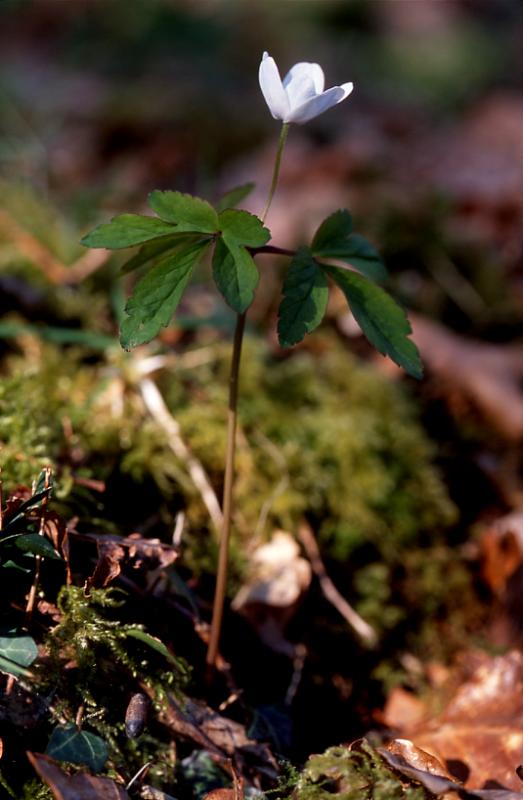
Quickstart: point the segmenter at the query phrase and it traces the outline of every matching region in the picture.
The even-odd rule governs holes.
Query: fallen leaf
[[[312,575],[310,563],[300,555],[300,548],[293,536],[283,531],[276,531],[270,541],[256,549],[250,558],[248,583],[241,587],[232,603],[232,608],[246,617],[258,633],[263,642],[277,652],[293,657],[296,648],[283,636],[285,629],[297,609],[299,602],[309,587]]]
[[[69,775],[61,770],[54,760],[42,754],[28,752],[27,757],[41,778],[50,788],[56,800],[129,800],[129,795],[123,788],[108,778],[96,777],[83,773]]]
[[[437,378],[439,390],[456,405],[456,395],[475,407],[493,426],[496,430],[510,441],[519,441],[523,436],[523,397],[519,383],[523,377],[523,350],[512,346],[489,344],[460,336],[446,329],[441,325],[418,315],[410,314],[414,337],[428,373]]]
[[[98,554],[98,560],[94,571],[91,577],[86,580],[85,587],[86,596],[90,593],[91,588],[101,588],[105,587],[115,579],[121,573],[121,563],[126,555],[126,550],[112,540],[106,541],[100,540],[97,542]]]
[[[468,790],[455,780],[449,779],[439,774],[418,767],[410,763],[407,757],[390,751],[386,748],[377,748],[377,752],[385,760],[388,765],[405,777],[423,785],[431,794],[447,796],[449,792],[457,793],[464,800],[473,800],[478,797],[482,800],[522,800],[523,796],[521,792],[502,789],[478,789]],[[416,763],[421,764],[425,763],[425,756],[428,762],[432,757],[415,747],[418,752],[414,759]],[[409,753],[409,748],[405,747],[404,753]],[[404,741],[404,745],[410,745],[413,743]]]
[[[386,744],[386,751],[402,758],[411,766],[450,780],[454,780],[453,777],[439,759],[413,744],[413,742],[407,739],[394,739]]]
[[[523,510],[517,510],[500,518],[488,526],[481,535],[480,548],[482,576],[495,597],[495,606],[488,637],[498,646],[507,647],[521,644],[523,640]]]
[[[64,559],[66,566],[66,577],[69,586],[72,582],[70,563],[70,554],[68,530],[66,522],[56,513],[44,507],[42,511],[43,527],[43,533],[51,542],[56,550]]]
[[[168,567],[178,559],[178,553],[174,546],[166,545],[156,538],[148,539],[143,538],[139,533],[132,533],[124,540],[126,544],[130,542],[129,551],[129,555],[130,559],[135,559],[134,568],[139,569],[144,567],[148,570]]]
[[[521,784],[515,770],[520,762],[523,749],[523,654],[514,651],[502,656],[492,657],[484,653],[473,653],[462,659],[460,667],[461,678],[441,713],[420,724],[404,725],[400,734],[412,740],[413,744],[440,760],[452,774],[460,779],[468,789],[479,789],[495,785],[499,788],[518,790]]]
[[[517,510],[500,518],[493,523],[483,532],[480,543],[482,559],[482,576],[491,590],[498,596],[504,595],[509,580],[523,563],[523,510]]]
[[[202,702],[189,699],[182,706],[171,696],[167,709],[161,712],[160,718],[175,734],[193,742],[221,760],[227,760],[234,756],[237,760],[254,762],[258,770],[272,778],[277,778],[278,768],[268,746],[249,738],[243,725],[219,714]]]
[[[393,688],[388,697],[383,711],[380,715],[380,721],[391,728],[405,729],[409,729],[419,724],[427,715],[427,709],[423,701],[411,692],[407,691],[400,687]]]

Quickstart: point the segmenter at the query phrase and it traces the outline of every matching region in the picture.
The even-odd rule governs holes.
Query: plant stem
[[[272,180],[266,205],[261,218],[264,223],[274,196],[278,181],[282,155],[286,140],[289,128],[289,123],[285,123],[282,125],[274,166]]]
[[[229,382],[228,424],[223,499],[223,522],[219,548],[217,575],[209,640],[206,662],[209,673],[214,669],[218,652],[227,582],[228,556],[232,516],[237,418],[238,384],[242,345],[245,326],[246,311],[237,315]],[[290,124],[284,123],[281,130],[267,202],[261,218],[264,223],[277,186],[282,155]]]
[[[213,612],[207,656],[207,664],[210,669],[214,668],[219,644],[227,579],[228,555],[232,514],[236,433],[237,423],[237,404],[239,371],[246,314],[246,312],[237,315],[229,383],[228,424],[223,499],[223,523],[220,541],[217,577],[213,607]]]

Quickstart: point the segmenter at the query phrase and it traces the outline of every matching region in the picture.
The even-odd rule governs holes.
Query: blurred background
[[[322,63],[330,86],[351,79],[356,87],[350,101],[303,127],[294,127],[285,161],[281,193],[271,219],[274,239],[290,245],[312,229],[333,206],[347,205],[367,234],[379,244],[406,303],[449,321],[454,326],[498,340],[509,339],[520,308],[522,144],[522,8],[518,0],[397,0],[289,0],[285,2],[119,2],[115,0],[4,0],[1,5],[0,166],[5,206],[16,216],[16,191],[44,199],[81,232],[110,213],[141,207],[150,188],[175,188],[212,197],[246,176],[257,181],[257,193],[249,202],[253,210],[263,205],[278,127],[265,106],[258,87],[257,70],[263,49],[271,51],[283,74],[299,59]]]
[[[349,207],[357,229],[377,246],[390,269],[390,290],[408,308],[427,372],[420,386],[403,377],[360,338],[343,302],[334,292],[323,330],[291,355],[279,352],[274,334],[283,261],[266,259],[250,323],[243,406],[245,440],[239,459],[239,501],[243,502],[231,597],[245,578],[251,539],[279,527],[295,529],[304,514],[319,535],[328,565],[341,590],[381,632],[381,651],[364,655],[354,637],[315,592],[281,631],[293,641],[305,641],[311,655],[294,706],[295,723],[315,712],[330,728],[298,729],[296,747],[305,751],[359,732],[395,681],[418,687],[420,655],[444,659],[471,638],[504,646],[521,641],[514,606],[519,584],[508,586],[515,571],[502,560],[507,517],[521,508],[523,233],[523,4],[512,0],[0,0],[0,346],[3,376],[0,397],[3,473],[7,485],[28,481],[44,463],[55,465],[61,501],[87,526],[168,536],[173,516],[184,508],[190,522],[182,574],[199,576],[198,592],[210,602],[214,553],[205,508],[135,397],[127,360],[115,341],[128,285],[117,276],[122,257],[80,248],[78,239],[95,224],[124,211],[145,212],[145,197],[151,189],[177,189],[212,199],[248,179],[257,184],[245,207],[260,214],[267,193],[279,127],[268,111],[258,87],[257,70],[264,49],[275,58],[283,75],[297,60],[320,62],[329,86],[352,81],[356,89],[346,102],[290,134],[279,187],[268,221],[276,245],[291,248],[305,241],[330,211]],[[158,375],[159,384],[189,443],[207,468],[219,495],[223,447],[223,393],[212,381],[225,385],[231,314],[213,293],[204,267],[183,304],[178,322],[163,335],[161,353],[180,358],[177,376]],[[293,670],[283,654],[268,687],[266,650],[253,662],[257,639],[248,659],[238,656],[237,674],[253,703],[285,740],[286,715],[277,716]],[[354,715],[331,721],[339,702]],[[200,354],[189,364],[179,355],[193,349]],[[237,631],[232,622],[229,658]]]

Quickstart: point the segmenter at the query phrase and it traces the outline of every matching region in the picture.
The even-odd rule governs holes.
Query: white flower
[[[346,83],[324,91],[324,72],[318,63],[299,62],[293,66],[282,81],[274,59],[264,52],[259,71],[259,83],[266,102],[273,117],[287,123],[304,123],[312,119],[345,99],[353,91],[353,83]]]

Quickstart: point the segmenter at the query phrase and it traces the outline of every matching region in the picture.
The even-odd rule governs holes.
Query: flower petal
[[[317,96],[313,81],[309,75],[304,74],[301,76],[297,77],[291,81],[285,89],[289,101],[290,113],[292,114],[293,109],[297,108],[313,97]]]
[[[353,83],[347,83],[337,87],[333,87],[319,95],[313,97],[298,107],[292,109],[287,121],[302,124],[312,119],[345,99],[351,92],[353,88]]]
[[[273,117],[287,122],[290,109],[288,98],[283,86],[277,66],[273,58],[269,56],[265,51],[259,69],[259,81],[260,87],[266,102]]]
[[[324,88],[325,80],[323,71],[320,65],[316,63],[306,62],[299,62],[292,67],[284,78],[283,83],[284,88],[289,92],[289,87],[293,82],[306,76],[312,80],[314,86],[315,94],[319,94],[323,92]]]

